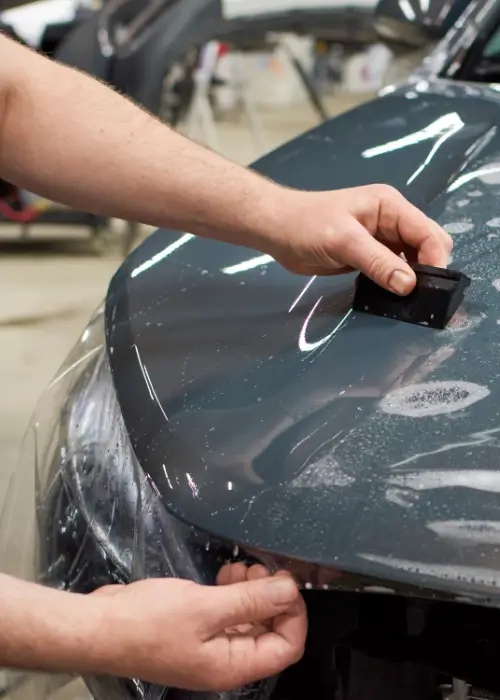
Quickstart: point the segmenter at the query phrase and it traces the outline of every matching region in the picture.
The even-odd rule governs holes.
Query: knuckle
[[[239,607],[245,617],[248,621],[252,621],[253,618],[258,607],[258,602],[254,593],[252,589],[251,591],[248,586],[242,586],[240,593]]]
[[[301,660],[305,652],[305,640],[289,646],[286,651],[275,659],[277,672],[281,671],[297,663]]]
[[[399,192],[396,188],[391,185],[387,184],[377,184],[373,185],[374,191],[380,199],[394,199],[400,196]]]
[[[451,252],[454,244],[453,239],[451,235],[445,231],[444,234],[444,243],[447,250],[447,252]]]
[[[345,264],[346,258],[350,258],[354,255],[358,255],[360,251],[364,249],[364,243],[363,238],[364,234],[357,226],[355,221],[348,221],[346,225],[339,230],[334,250],[331,251],[334,258],[338,263]],[[376,201],[363,203],[366,208],[366,214],[369,215],[373,208],[377,206]]]
[[[190,609],[195,612],[198,618],[199,623],[205,622],[206,614],[210,612],[206,602],[203,591],[194,588],[189,591],[189,601]]]
[[[377,256],[373,256],[366,262],[366,272],[369,277],[377,281],[383,281],[384,283],[388,282],[389,277],[392,271],[393,270],[388,271],[386,266],[383,261]]]
[[[343,262],[343,256],[346,252],[350,251],[353,246],[355,240],[356,234],[346,228],[342,227],[335,235],[335,239],[331,246],[329,252],[331,260],[332,258],[336,262]]]
[[[305,639],[303,640],[297,640],[294,644],[290,646],[288,654],[286,659],[283,659],[283,666],[287,667],[300,661],[305,653]]]
[[[298,645],[294,655],[294,659],[293,663],[297,663],[303,658],[305,651],[305,640],[302,644]]]
[[[339,252],[344,250],[350,246],[353,242],[355,240],[356,234],[352,229],[347,226],[342,226],[336,231],[335,236],[333,240],[334,245],[332,245],[333,250],[332,251],[335,256],[337,256]]]

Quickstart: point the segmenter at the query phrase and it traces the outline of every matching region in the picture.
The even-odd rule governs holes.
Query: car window
[[[99,26],[98,33],[100,37],[101,49],[104,55],[110,55],[116,51],[120,52],[135,51],[148,40],[151,31],[157,23],[159,18],[180,0],[108,0],[99,14]]]
[[[480,40],[473,45],[467,54],[461,68],[455,77],[459,79],[473,82],[500,83],[500,23],[499,21],[489,34],[487,38]]]
[[[483,51],[483,57],[487,59],[500,59],[500,27],[498,27],[488,42],[487,42]]]

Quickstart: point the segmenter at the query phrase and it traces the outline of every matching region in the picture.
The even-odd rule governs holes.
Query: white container
[[[299,60],[306,71],[311,71],[313,62],[313,43],[311,39],[289,35],[283,35],[276,49],[271,52],[254,53],[245,57],[247,83],[251,99],[254,104],[270,108],[290,106],[297,103],[303,102],[306,98],[303,86],[290,58],[289,51]]]

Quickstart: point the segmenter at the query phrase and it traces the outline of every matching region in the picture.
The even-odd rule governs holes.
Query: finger
[[[312,266],[296,261],[288,261],[284,262],[279,260],[278,261],[284,268],[293,273],[311,277],[318,276],[332,276],[344,274],[354,271],[354,268],[333,262],[326,266]]]
[[[378,190],[379,201],[378,230],[386,236],[388,240],[393,241],[401,240],[406,242],[414,248],[419,249],[424,239],[437,242],[449,252],[453,246],[453,241],[450,235],[438,224],[405,198],[397,189],[387,186],[381,186]]]
[[[257,580],[270,577],[271,575],[270,571],[263,566],[259,564],[251,567],[248,571],[248,580]],[[251,633],[253,637],[260,636],[264,631],[268,631],[272,628],[273,620],[272,618],[268,618],[259,625],[251,624]],[[280,570],[275,572],[274,576],[291,576],[287,571]]]
[[[379,285],[401,296],[409,294],[416,284],[416,277],[414,272],[407,262],[393,252],[388,247],[371,236],[365,228],[355,220],[350,222],[349,233],[343,237],[342,246],[342,261],[348,265],[362,272]]]
[[[222,567],[217,577],[216,581],[217,585],[230,585],[234,583],[239,583],[245,581],[247,578],[247,574],[248,570],[246,565],[240,561],[236,563],[228,564]]]
[[[205,640],[227,628],[249,623],[263,622],[269,618],[273,618],[287,611],[290,606],[297,601],[300,595],[297,585],[290,576],[275,576],[219,587],[213,587],[208,589],[202,603],[203,609],[199,617],[200,621],[200,633]]]
[[[236,583],[248,580],[256,580],[269,577],[271,574],[265,567],[259,564],[254,565],[249,568],[241,563],[236,564],[230,564],[225,567],[229,572],[228,583]],[[269,621],[267,621],[259,626],[252,623],[240,625],[236,627],[226,629],[226,633],[240,634],[243,633],[256,637],[269,630]]]
[[[216,577],[216,585],[228,585],[230,577],[230,569],[231,565],[227,564],[222,567],[219,571]]]
[[[330,276],[339,274],[343,274],[347,269],[343,266],[338,265],[320,266],[311,266],[296,260],[288,260],[284,261],[277,258],[277,262],[281,264],[285,269],[292,273],[310,277],[319,276]]]
[[[401,257],[409,263],[418,261],[418,252],[410,246],[400,241],[394,243],[383,240],[382,241],[389,249],[400,257]]]
[[[305,638],[307,631],[307,610],[305,602],[300,594],[291,608],[285,613],[275,618],[273,626],[273,632],[278,635],[286,641],[292,646],[296,645],[298,641],[305,642]]]
[[[235,636],[241,637],[242,635],[250,637],[255,639],[263,634],[267,633],[272,629],[270,625],[267,625],[264,623],[260,624],[250,624],[240,625],[236,627],[226,628],[225,633],[228,638],[237,637]]]
[[[307,615],[304,600],[300,597],[293,606],[292,611],[276,618],[274,629],[270,632],[266,632],[255,638],[253,629],[252,635],[229,637],[231,665],[229,687],[232,689],[246,685],[254,681],[275,676],[290,666],[299,661],[303,654],[307,632]],[[222,647],[228,641],[220,638],[214,641],[214,647],[210,651],[220,659],[223,652]],[[220,652],[216,647],[220,645]]]
[[[247,576],[248,580],[257,580],[270,577],[271,575],[269,571],[263,566],[259,564],[254,565],[248,569]]]
[[[418,259],[419,263],[442,267],[446,267],[453,247],[453,241],[450,235],[434,221],[409,202],[396,190],[389,188],[384,188],[380,201],[378,227],[379,231],[389,240],[394,241],[396,237],[406,244],[418,251]]]
[[[115,595],[121,590],[122,590],[125,584],[110,584],[112,585],[107,585],[97,589],[91,592],[90,595],[99,596],[106,596]]]

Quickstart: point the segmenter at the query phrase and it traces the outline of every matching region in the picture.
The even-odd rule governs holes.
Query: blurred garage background
[[[76,67],[114,86],[178,131],[241,164],[249,164],[281,144],[351,108],[390,91],[420,67],[400,92],[412,102],[407,135],[363,152],[363,156],[434,140],[430,157],[457,129],[466,125],[454,111],[441,115],[429,125],[412,132],[414,116],[427,99],[427,90],[438,74],[436,93],[446,108],[456,99],[470,107],[470,128],[463,140],[467,148],[455,161],[448,151],[442,181],[456,168],[479,162],[481,149],[496,132],[496,125],[483,120],[484,83],[497,92],[500,81],[500,12],[498,0],[37,0],[0,0],[0,31],[55,60]],[[151,231],[138,223],[94,217],[87,212],[69,210],[0,180],[0,332],[3,390],[0,394],[0,504],[15,503],[15,518],[23,519],[33,510],[32,491],[26,491],[26,502],[6,497],[11,474],[15,472],[24,433],[37,402],[103,298],[112,275],[126,256]],[[4,676],[0,670],[0,697],[40,700],[37,688],[22,684],[23,674]],[[479,178],[498,183],[498,164],[461,175],[456,182]],[[90,699],[80,680],[57,694],[61,700]],[[21,561],[19,538],[8,535],[7,564]],[[361,112],[362,127],[378,124],[374,112],[383,101]],[[390,112],[390,126],[403,120],[405,107]],[[466,139],[481,133],[477,150]],[[382,179],[389,168],[383,164],[377,171]],[[486,224],[498,227],[498,216]],[[469,203],[457,200],[459,208]],[[325,182],[322,169],[318,181]]]
[[[374,27],[375,0],[104,0],[44,0],[28,3],[17,0],[0,0],[0,30],[50,57],[86,71],[115,86],[179,131],[241,164],[247,164],[291,138],[356,105],[372,98],[383,89],[406,78],[430,47],[392,51],[380,42]],[[0,185],[0,332],[3,390],[0,394],[0,507],[4,499],[10,475],[15,470],[23,435],[38,399],[105,294],[111,276],[129,251],[149,232],[134,222],[96,219],[85,212],[70,211],[29,193]],[[67,697],[86,695],[80,684],[65,691]],[[411,12],[411,5],[399,0],[400,10]]]
[[[70,0],[45,0],[8,8],[0,14],[3,30],[36,49],[119,84],[123,73],[135,83],[130,91],[161,117],[191,137],[244,164],[329,117],[373,96],[383,83],[391,53],[373,35],[372,0],[313,2],[287,0],[228,0],[224,3],[182,0],[155,2],[111,0],[102,7],[99,3]],[[84,213],[62,210],[23,191],[0,202],[0,339],[2,350],[3,390],[0,395],[0,498],[4,495],[8,477],[14,467],[23,434],[37,400],[103,296],[109,280],[125,253],[148,231],[119,221],[94,221]],[[194,25],[185,36],[167,36],[172,50],[162,44],[153,60],[154,81],[147,73],[149,60],[143,49],[152,31],[163,24],[168,34],[169,16],[185,5]],[[95,35],[107,33],[109,45],[99,45]],[[162,89],[151,90],[151,83],[161,81]],[[197,6],[208,9],[197,18]]]

